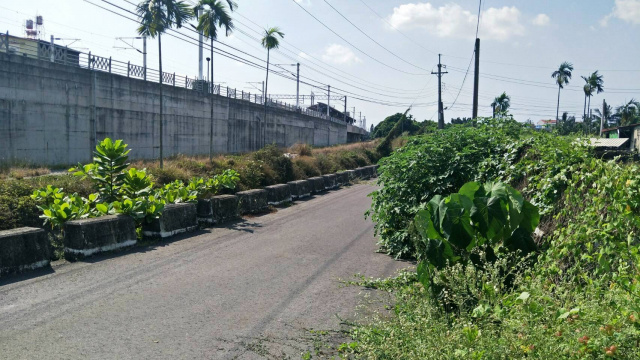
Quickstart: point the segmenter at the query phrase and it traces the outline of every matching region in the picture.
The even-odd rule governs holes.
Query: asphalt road
[[[340,330],[340,319],[353,317],[357,306],[365,299],[367,291],[354,286],[344,287],[338,279],[351,279],[357,273],[378,277],[391,275],[408,265],[376,252],[372,223],[362,216],[371,204],[367,194],[375,189],[371,184],[362,184],[328,193],[266,215],[248,219],[230,226],[215,228],[175,239],[168,243],[135,249],[125,253],[92,258],[82,262],[54,265],[53,270],[0,279],[0,359],[221,359],[300,358],[300,354],[320,345],[310,330]]]

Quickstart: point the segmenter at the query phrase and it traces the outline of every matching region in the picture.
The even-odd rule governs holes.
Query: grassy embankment
[[[146,168],[158,188],[175,180],[182,180],[186,182],[193,177],[210,177],[228,169],[236,170],[240,175],[238,191],[271,185],[368,165],[377,162],[379,157],[375,151],[375,144],[370,142],[349,144],[331,147],[314,149],[306,145],[297,144],[288,149],[280,149],[274,146],[268,146],[257,152],[238,155],[218,155],[210,162],[207,157],[176,156],[165,160],[164,169],[160,169],[158,161],[137,160],[130,165],[139,169]],[[10,229],[25,226],[42,226],[39,212],[34,201],[30,197],[34,190],[50,185],[63,189],[67,193],[77,193],[81,196],[87,196],[95,190],[89,180],[82,181],[64,172],[47,175],[51,172],[49,168],[22,166],[0,168],[0,230]]]

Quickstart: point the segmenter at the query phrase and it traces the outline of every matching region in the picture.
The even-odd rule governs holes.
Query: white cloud
[[[440,37],[473,38],[475,34],[477,16],[475,12],[463,9],[460,5],[453,3],[438,7],[428,3],[410,3],[401,5],[393,9],[393,14],[387,19],[395,28],[424,28],[430,33]],[[520,22],[521,12],[515,7],[504,7],[500,8],[490,8],[482,13],[480,28],[480,34],[482,38],[504,41],[514,36],[524,35],[524,27]]]
[[[304,59],[310,59],[310,56],[304,52],[300,52],[298,55],[299,58]]]
[[[326,47],[324,54],[322,56],[322,60],[336,64],[344,64],[348,65],[361,62],[361,61],[354,53],[350,48],[337,44],[332,44]]]
[[[613,18],[617,18],[626,22],[636,24],[640,24],[640,0],[615,0],[615,4],[613,9],[611,13],[603,18],[600,22],[601,26],[607,26],[610,19]]]
[[[309,0],[295,0],[295,2],[302,5],[307,6],[311,5],[311,1]]]
[[[548,15],[544,14],[538,14],[532,21],[533,24],[539,26],[546,26],[550,24],[550,18]]]

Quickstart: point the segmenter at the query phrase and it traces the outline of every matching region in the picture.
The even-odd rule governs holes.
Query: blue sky
[[[266,54],[257,41],[261,27],[278,26],[286,34],[281,49],[272,54],[272,63],[285,65],[300,61],[303,80],[318,86],[332,85],[332,95],[347,94],[348,108],[366,116],[368,125],[377,123],[390,114],[404,111],[409,104],[414,104],[412,114],[418,119],[436,119],[437,79],[428,73],[436,69],[438,52],[449,73],[443,77],[445,118],[470,116],[473,72],[463,81],[472,54],[479,1],[336,0],[239,0],[235,17],[237,30],[231,37],[221,37],[218,47],[264,65]],[[616,0],[510,1],[484,0],[479,32],[481,41],[480,115],[490,115],[491,99],[505,90],[512,98],[512,113],[521,121],[555,118],[557,89],[550,75],[564,60],[573,63],[575,68],[572,82],[561,94],[560,110],[581,117],[583,108],[582,76],[598,70],[604,75],[605,92],[592,98],[592,108],[600,105],[604,99],[615,107],[632,98],[640,99],[640,0]],[[0,0],[0,30],[22,35],[24,19],[40,14],[45,17],[45,35],[69,39],[81,39],[70,46],[101,55],[141,64],[141,55],[135,51],[113,48],[124,45],[114,38],[136,36],[135,23],[91,4],[96,4],[120,13],[125,12],[101,0],[30,0]],[[264,80],[264,71],[215,54],[215,81],[244,91],[257,92],[252,83]],[[163,39],[164,71],[193,76],[197,75],[197,47],[166,35]],[[295,82],[270,75],[269,94],[295,94]],[[157,68],[157,43],[149,40],[149,67]],[[108,0],[114,4],[133,11],[135,0]],[[321,94],[324,90],[303,84],[300,94]],[[305,12],[304,8],[341,36],[337,36]],[[132,45],[141,49],[141,40],[135,40]],[[332,101],[332,105],[342,109],[342,102]],[[346,17],[353,25],[338,14],[329,4]],[[242,54],[226,46],[227,44],[246,53]]]

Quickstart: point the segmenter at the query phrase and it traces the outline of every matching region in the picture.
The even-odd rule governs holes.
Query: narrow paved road
[[[408,265],[376,252],[372,223],[362,216],[371,204],[367,196],[374,188],[366,183],[328,193],[267,215],[249,219],[231,226],[211,229],[167,243],[133,250],[128,253],[94,258],[81,262],[56,266],[48,273],[0,279],[0,359],[218,359],[300,358],[300,354],[313,346],[309,341],[309,329],[324,330],[340,329],[340,318],[350,318],[366,292],[357,287],[344,287],[337,279],[350,279],[357,273],[373,276],[387,276]]]

